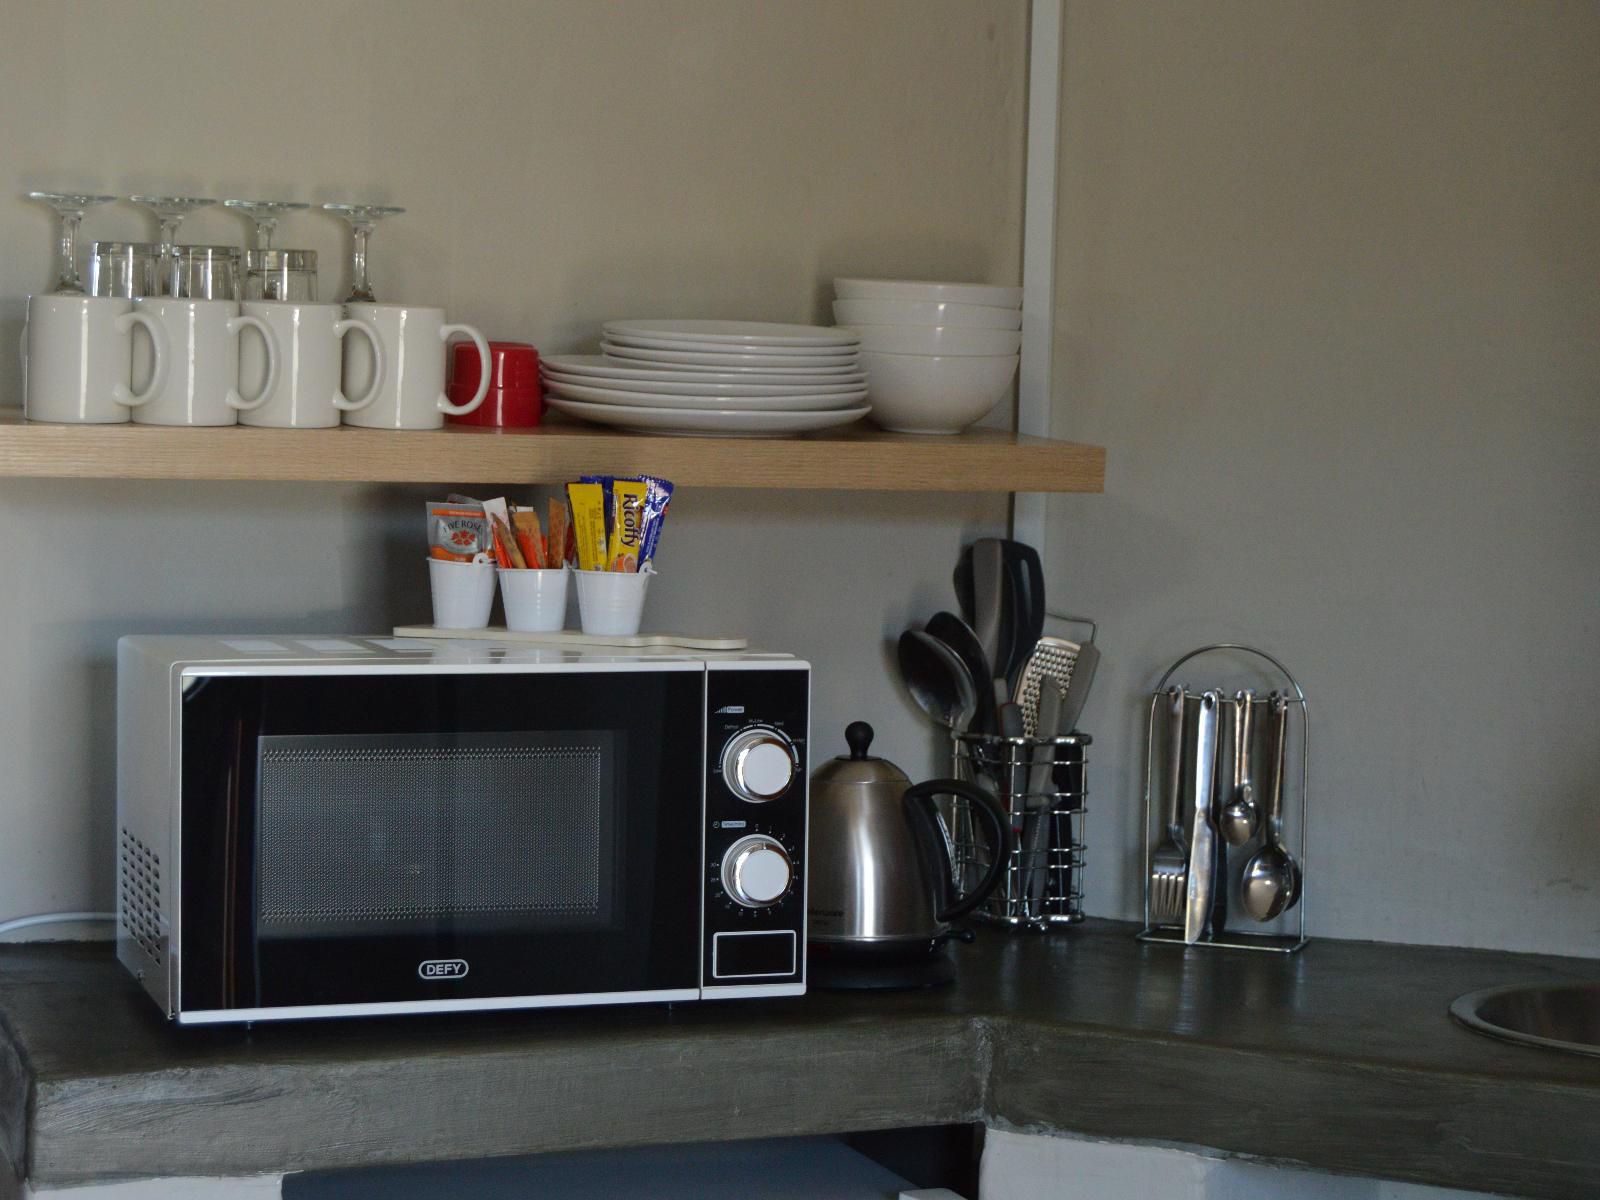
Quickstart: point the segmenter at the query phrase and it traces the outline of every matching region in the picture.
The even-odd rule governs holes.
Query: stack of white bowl
[[[1019,363],[1022,288],[943,282],[835,278],[835,325],[856,331],[861,339],[860,361],[867,374],[872,421],[887,429],[901,432],[955,434],[983,417],[1008,395]]]

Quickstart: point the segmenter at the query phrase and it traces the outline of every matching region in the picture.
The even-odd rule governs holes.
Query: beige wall
[[[310,0],[0,3],[0,346],[16,344],[26,293],[49,284],[52,217],[20,196],[31,188],[372,200],[407,206],[373,236],[373,276],[383,298],[446,304],[453,316],[556,352],[591,347],[605,317],[687,315],[826,321],[826,283],[836,272],[1016,281],[1019,264],[1026,8],[1013,0],[829,2],[518,0],[457,4]],[[11,632],[0,653],[0,916],[111,903],[113,651],[118,634],[163,629],[377,630],[427,612],[419,549],[421,488],[0,481],[0,612]],[[948,601],[948,568],[964,538],[1000,529],[1004,498],[684,491],[675,503],[650,614],[660,627],[737,632],[814,659],[818,755],[842,751],[842,725],[861,716],[882,727],[881,749],[914,772],[932,767],[934,745],[888,672],[884,636]],[[324,296],[340,294],[344,240],[336,220],[305,213],[285,220],[278,243],[322,251]],[[150,237],[154,225],[138,208],[118,204],[90,214],[87,237]],[[191,218],[184,240],[238,242],[245,224],[220,209]],[[0,403],[18,403],[18,367],[0,354]]]
[[[1600,954],[1600,883],[1592,852],[1600,833],[1600,741],[1594,707],[1600,578],[1600,5],[1502,0],[1177,3],[1170,0],[1069,1],[1066,21],[1054,432],[1110,447],[1106,495],[1051,501],[1049,561],[1064,603],[1100,616],[1107,660],[1088,716],[1098,738],[1091,908],[1133,915],[1138,898],[1137,811],[1145,694],[1181,652],[1214,640],[1255,642],[1285,658],[1313,699],[1314,933]],[[1229,680],[1226,665],[1184,674],[1189,683]]]

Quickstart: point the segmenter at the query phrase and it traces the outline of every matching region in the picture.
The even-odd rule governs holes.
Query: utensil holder
[[[991,897],[972,915],[983,922],[1040,931],[1081,922],[1085,855],[1088,735],[1078,733],[1047,739],[965,733],[952,738],[956,776],[991,790],[1007,815],[1013,838],[1007,869]],[[964,891],[983,877],[993,851],[977,834],[967,801],[953,799],[949,823],[951,863],[955,881]]]
[[[1143,941],[1236,949],[1285,954],[1297,953],[1306,943],[1306,893],[1308,812],[1309,712],[1306,696],[1292,674],[1277,658],[1255,647],[1230,642],[1203,646],[1180,657],[1169,667],[1152,692],[1148,716],[1144,779],[1143,827],[1145,831],[1143,928],[1136,938]],[[1219,934],[1208,929],[1197,942],[1186,943],[1183,928],[1151,921],[1151,889],[1152,861],[1162,833],[1152,786],[1159,710],[1173,675],[1190,660],[1216,652],[1233,652],[1251,655],[1266,661],[1287,681],[1285,718],[1293,735],[1294,713],[1299,713],[1299,806],[1293,836],[1284,837],[1299,865],[1300,881],[1291,910],[1296,913],[1296,923],[1291,933],[1258,933],[1234,930],[1227,923]],[[1256,696],[1252,702],[1252,715],[1269,712],[1270,696]],[[1241,855],[1261,842],[1259,833],[1242,847],[1229,848]],[[1284,786],[1286,795],[1292,778],[1285,762]],[[1286,801],[1283,806],[1286,827],[1291,806]],[[1187,695],[1191,701],[1204,692],[1190,689]],[[1231,889],[1233,880],[1230,874],[1220,885]],[[1236,906],[1230,902],[1227,906],[1231,915]],[[1219,806],[1213,803],[1213,820]],[[1264,727],[1257,717],[1256,728]],[[1248,914],[1237,919],[1249,921]]]

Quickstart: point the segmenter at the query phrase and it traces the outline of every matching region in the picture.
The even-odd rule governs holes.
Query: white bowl
[[[862,324],[929,325],[1011,330],[1021,329],[1022,313],[1016,308],[930,301],[841,299],[832,304],[836,325],[854,327]]]
[[[947,302],[1018,309],[1022,302],[1022,288],[933,281],[836,278],[834,284],[836,297],[840,299],[881,299],[932,302]]]
[[[1018,365],[1018,355],[958,356],[910,355],[863,351],[860,357],[869,378],[870,419],[887,430],[912,433],[955,434],[982,417],[1007,396]]]
[[[851,327],[859,333],[861,349],[896,354],[925,354],[959,356],[983,356],[1014,355],[1018,353],[1022,336],[1020,331],[933,326],[897,325],[858,325]]]

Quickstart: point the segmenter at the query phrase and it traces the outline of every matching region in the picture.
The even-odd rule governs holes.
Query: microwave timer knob
[[[780,899],[790,887],[793,871],[788,853],[780,843],[767,835],[755,834],[741,838],[729,847],[722,860],[721,882],[729,897],[741,905],[752,908],[764,907]]]
[[[763,803],[777,799],[787,792],[797,772],[796,756],[791,742],[781,732],[765,727],[753,727],[736,734],[725,746],[722,757],[722,773],[727,786],[739,798],[752,803]]]

